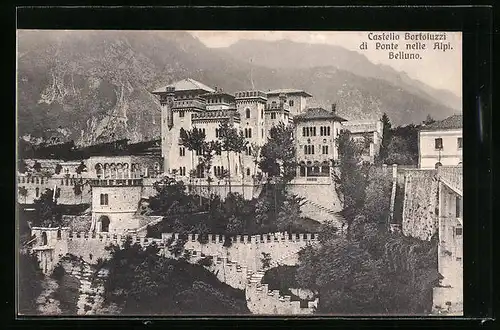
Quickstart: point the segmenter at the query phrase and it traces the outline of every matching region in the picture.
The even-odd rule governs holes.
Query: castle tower
[[[161,137],[162,135],[161,144],[162,156],[165,160],[169,154],[172,146],[172,131],[174,122],[173,121],[173,113],[172,109],[174,105],[174,97],[175,87],[167,86],[165,93],[160,95],[161,113]],[[168,174],[168,162],[164,161],[164,172]]]
[[[91,231],[98,232],[106,232],[116,234],[125,232],[140,227],[141,223],[140,218],[136,214],[141,198],[143,182],[143,178],[134,178],[132,179],[94,179],[90,182],[92,189],[92,222]]]
[[[200,97],[202,95],[215,92],[215,90],[193,79],[185,79],[158,89],[151,93],[159,97],[162,113],[161,131],[162,137],[162,155],[164,159],[164,174],[171,175],[175,169],[179,174],[185,176],[189,175],[189,171],[194,168],[194,153],[187,150],[180,145],[180,134],[181,128],[188,130],[192,129],[192,114],[202,112],[206,110],[206,100]]]
[[[235,93],[236,108],[240,116],[240,128],[246,138],[249,147],[253,144],[260,146],[265,144],[267,134],[265,124],[265,116],[264,112],[266,107],[267,97],[266,93],[258,90],[251,90],[249,91],[243,91]],[[250,152],[244,152],[242,155],[243,171],[244,177],[252,176],[256,174],[255,172],[254,159]]]
[[[69,228],[65,227],[61,228],[54,228],[32,227],[31,234],[36,237],[31,243],[31,250],[37,257],[41,269],[44,274],[50,274],[53,270],[55,266],[63,256],[67,254],[68,250],[68,238]]]

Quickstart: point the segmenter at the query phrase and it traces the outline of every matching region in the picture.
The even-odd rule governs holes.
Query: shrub
[[[60,281],[64,275],[65,273],[65,272],[64,268],[61,263],[58,263],[55,267],[51,275],[52,278],[58,281]]]

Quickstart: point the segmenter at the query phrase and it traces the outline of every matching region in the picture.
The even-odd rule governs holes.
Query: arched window
[[[435,169],[437,169],[441,166],[443,165],[439,162],[438,161],[435,165]]]
[[[99,219],[100,224],[101,222],[101,232],[109,232],[109,230],[110,220],[108,216],[101,216]]]
[[[48,244],[47,236],[46,232],[42,232],[41,241],[41,245],[43,246]]]
[[[250,109],[247,108],[246,111],[246,118],[250,118]]]
[[[35,190],[35,194],[38,199],[39,196],[39,190],[38,186]]]
[[[60,228],[57,232],[57,240],[61,240],[61,231]]]
[[[247,176],[250,176],[251,172],[250,168],[247,168],[246,172]]]

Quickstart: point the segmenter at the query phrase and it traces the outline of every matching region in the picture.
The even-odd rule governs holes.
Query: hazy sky
[[[369,40],[369,32],[295,31],[191,31],[192,34],[209,47],[225,47],[241,39],[254,39],[271,41],[275,40],[286,39],[297,42],[331,44],[341,46],[364,54],[370,61],[388,65],[399,71],[404,71],[412,78],[417,79],[433,87],[453,91],[457,96],[462,97],[462,34],[458,32],[446,32],[446,40],[442,43],[450,43],[453,49],[444,51],[432,49],[435,41],[420,41],[426,44],[427,49],[418,51],[404,50],[405,44],[411,41],[405,40],[405,32],[397,32],[400,37],[398,41],[378,41],[382,43],[395,42],[399,44],[399,49],[393,52],[397,53],[400,49],[406,52],[419,52],[423,58],[419,60],[409,60],[389,59],[388,50],[375,50],[376,40]],[[369,49],[362,52],[359,48],[362,41],[367,41]],[[413,36],[420,32],[412,32]],[[382,32],[372,32],[380,35]]]

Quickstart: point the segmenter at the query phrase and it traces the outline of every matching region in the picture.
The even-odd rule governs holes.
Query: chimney
[[[336,114],[336,103],[333,103],[331,106],[332,113],[335,114]]]

